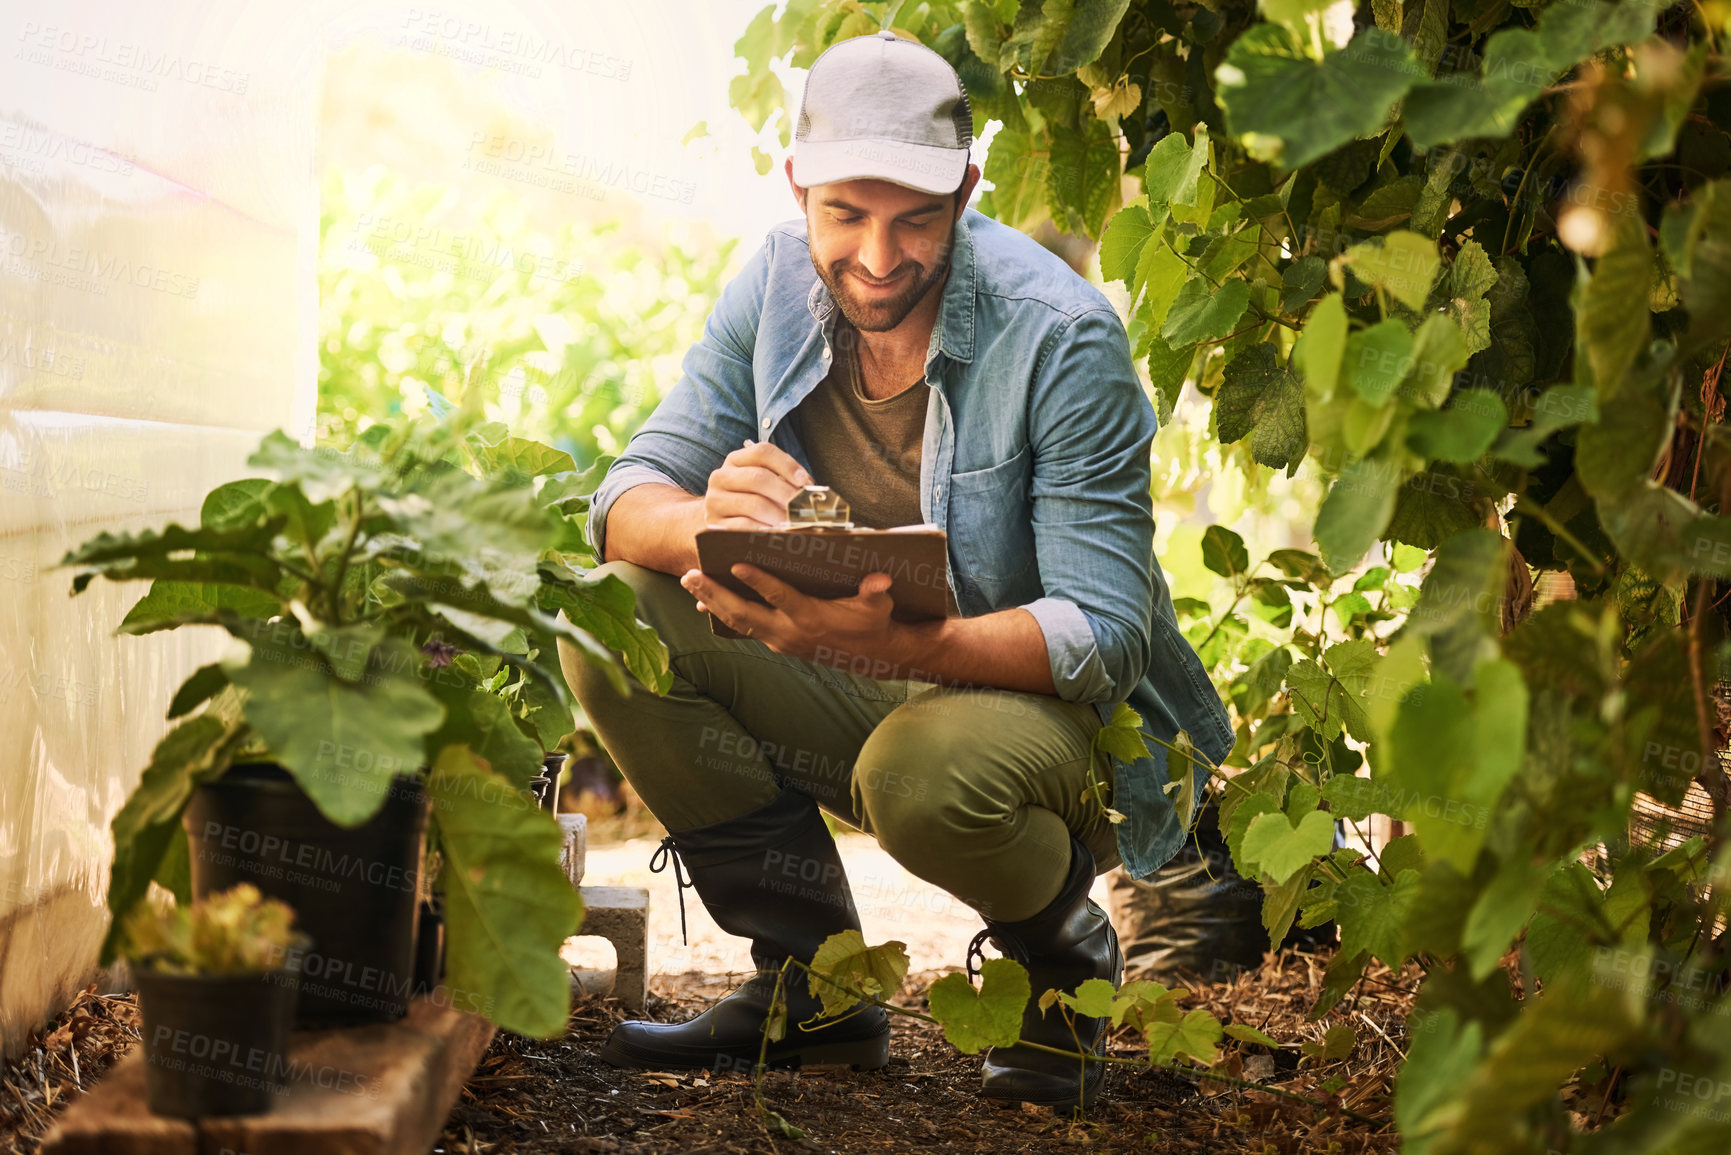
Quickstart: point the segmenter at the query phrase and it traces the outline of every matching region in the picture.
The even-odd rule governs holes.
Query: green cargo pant
[[[989,688],[945,688],[913,680],[882,680],[776,653],[756,640],[719,638],[675,577],[621,561],[595,571],[618,576],[636,591],[638,616],[657,630],[670,651],[673,687],[662,697],[630,680],[634,692],[625,698],[563,642],[562,669],[599,739],[652,813],[674,834],[740,817],[772,799],[785,783],[807,793],[826,811],[873,836],[907,870],[1000,922],[1036,915],[1056,897],[1069,865],[1071,832],[1090,848],[1098,873],[1119,864],[1114,832],[1098,802],[1083,798],[1091,760],[1110,795],[1110,757],[1091,748],[1101,724],[1095,707],[1047,696]]]

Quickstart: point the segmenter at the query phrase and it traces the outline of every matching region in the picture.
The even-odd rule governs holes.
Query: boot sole
[[[1075,1109],[1078,1105],[1078,1096],[1071,1092],[1060,1097],[1042,1097],[1026,1095],[996,1095],[986,1090],[981,1090],[981,1097],[992,1106],[1001,1109],[1014,1109],[1025,1103],[1040,1107],[1046,1107],[1061,1112]],[[1082,1090],[1081,1107],[1082,1111],[1089,1111],[1104,1097],[1109,1076],[1109,1072],[1101,1065],[1103,1073],[1090,1085],[1085,1084]]]
[[[644,1069],[707,1069],[718,1072],[730,1070],[748,1072],[756,1068],[759,1055],[757,1047],[745,1052],[720,1051],[672,1053],[643,1049],[610,1037],[598,1053],[599,1057],[614,1067]],[[864,1039],[809,1044],[788,1050],[778,1050],[772,1045],[765,1063],[771,1068],[846,1067],[859,1071],[878,1070],[889,1063],[889,1035],[887,1031],[881,1035]]]

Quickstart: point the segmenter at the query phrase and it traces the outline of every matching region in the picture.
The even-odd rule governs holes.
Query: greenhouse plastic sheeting
[[[0,1055],[16,1053],[27,1032],[92,978],[104,929],[110,824],[165,729],[164,710],[178,681],[217,650],[215,637],[117,638],[112,631],[144,587],[101,583],[70,600],[68,573],[51,568],[66,550],[102,530],[136,530],[174,519],[193,521],[206,490],[245,471],[245,458],[265,430],[309,428],[316,385],[316,200],[311,167],[322,45],[292,5],[167,1],[139,4],[22,0],[0,16],[5,63],[0,69]]]

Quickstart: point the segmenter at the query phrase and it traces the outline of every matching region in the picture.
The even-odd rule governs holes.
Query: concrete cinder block
[[[605,938],[613,945],[617,959],[613,995],[637,1011],[645,1011],[648,993],[647,970],[649,894],[645,887],[581,886],[579,890],[586,911],[578,936],[593,936]]]
[[[563,843],[561,853],[561,865],[573,887],[579,886],[585,873],[586,859],[586,814],[560,814],[556,816],[563,835]]]

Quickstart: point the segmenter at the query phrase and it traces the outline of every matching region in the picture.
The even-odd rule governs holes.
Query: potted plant
[[[185,1117],[258,1113],[268,1109],[272,1095],[284,1089],[289,1034],[294,1016],[301,937],[293,928],[294,911],[282,902],[264,898],[255,887],[243,884],[188,906],[173,902],[137,905],[122,923],[123,954],[130,963],[139,998],[146,1057],[146,1092],[149,1109],[156,1114]]]
[[[420,822],[438,856],[451,996],[513,1031],[546,1036],[564,1028],[569,986],[558,948],[580,920],[579,901],[559,868],[560,830],[524,790],[546,753],[572,726],[571,699],[553,655],[562,637],[626,689],[616,652],[636,679],[660,691],[670,683],[665,646],[635,617],[632,591],[614,578],[595,579],[577,521],[598,472],[578,473],[569,455],[442,405],[439,417],[371,427],[350,449],[304,448],[279,432],[268,435],[248,463],[267,475],[220,485],[205,498],[198,526],[100,535],[67,554],[75,595],[98,577],[154,583],[119,626],[123,634],[202,626],[227,632],[231,651],[188,677],[167,709],[179,722],[159,743],[139,785],[115,819],[109,906],[117,920],[144,896],[152,879],[187,897],[245,878],[269,894],[292,894],[314,950],[301,984],[323,987],[322,1002],[303,998],[323,1021],[394,1017],[412,990]],[[333,875],[357,881],[360,890],[331,890]],[[112,928],[102,955],[112,959],[117,935]],[[361,890],[371,906],[356,918]]]

